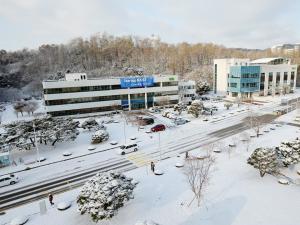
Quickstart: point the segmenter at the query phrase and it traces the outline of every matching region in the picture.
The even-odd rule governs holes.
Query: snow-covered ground
[[[174,126],[170,119],[163,117],[159,114],[153,114],[156,123],[163,123],[168,126],[167,130],[160,134],[162,154],[172,158],[156,164],[166,172],[163,176],[154,176],[147,166],[140,166],[126,174],[140,181],[135,191],[135,199],[130,201],[111,221],[98,224],[130,225],[140,220],[150,219],[161,224],[183,225],[196,224],[241,224],[245,225],[260,224],[298,224],[300,220],[297,213],[300,204],[297,200],[300,196],[297,185],[279,185],[275,177],[267,175],[263,178],[259,177],[259,172],[247,164],[246,160],[253,150],[258,147],[279,145],[281,141],[292,140],[300,135],[298,126],[284,125],[264,134],[258,138],[252,138],[248,153],[244,144],[239,143],[230,155],[225,152],[216,155],[217,159],[216,167],[213,173],[211,184],[205,196],[205,200],[200,208],[194,205],[186,206],[193,198],[181,169],[174,167],[175,163],[179,160],[176,156],[181,151],[194,149],[191,154],[197,154],[204,151],[202,147],[197,147],[201,143],[209,140],[213,141],[217,139],[207,134],[240,123],[248,114],[248,105],[234,106],[227,111],[224,107],[224,102],[214,103],[220,109],[212,116],[194,118],[184,112],[180,115],[185,118],[189,118],[191,122],[184,125]],[[123,123],[123,118],[119,115],[115,115],[113,119],[118,121],[118,123],[105,124],[111,137],[107,142],[97,145],[97,150],[87,151],[93,132],[81,131],[75,142],[57,143],[56,148],[40,145],[41,155],[48,159],[40,164],[44,166],[26,171],[18,172],[21,181],[15,185],[1,188],[0,192],[11,190],[39,181],[51,179],[65,173],[75,172],[81,169],[91,167],[105,161],[121,159],[125,156],[118,155],[109,142],[113,140],[120,144],[124,143],[124,124],[127,138],[135,136],[143,154],[148,154],[157,152],[159,148],[158,142],[159,136],[155,133],[146,133],[153,125],[147,126],[143,129],[139,129],[135,126]],[[5,215],[0,216],[0,224],[8,224],[11,219],[18,215],[30,215],[29,224],[79,224],[94,224],[87,216],[79,215],[75,202],[79,189],[75,189],[53,197],[56,204],[62,200],[73,201],[72,207],[66,211],[59,211],[47,204],[48,210],[47,215],[40,215],[37,202],[32,203],[7,211]],[[0,174],[13,172],[38,165],[38,163],[32,163],[36,158],[35,150],[26,152],[14,152],[12,155],[16,162],[21,157],[26,164],[21,163],[16,166],[1,168]],[[277,105],[278,101],[265,103],[260,106],[251,106],[252,111],[263,112],[272,112]],[[294,111],[279,118],[278,122],[292,122],[298,113]],[[300,168],[296,165],[293,169],[283,171],[288,176],[297,179],[296,170]],[[11,115],[5,115],[13,112],[9,106],[2,117],[10,121],[16,119]],[[61,156],[64,151],[71,151],[73,159],[64,161],[67,157]],[[234,137],[230,136],[222,141],[225,149]],[[96,117],[97,121],[107,120],[107,117]],[[240,136],[236,135],[236,139],[240,140]],[[264,129],[270,128],[268,124]],[[205,117],[209,121],[204,121]],[[156,157],[154,161],[160,158]]]
[[[239,143],[230,155],[226,152],[215,154],[217,158],[210,185],[205,195],[205,199],[199,208],[194,204],[187,206],[193,197],[183,173],[184,168],[175,168],[175,163],[180,159],[176,156],[157,164],[166,173],[162,176],[156,176],[151,173],[149,167],[142,167],[125,173],[140,182],[134,192],[136,197],[126,204],[111,221],[104,221],[97,224],[131,225],[147,219],[166,225],[188,225],[192,224],[217,225],[236,225],[240,224],[247,225],[259,224],[268,225],[292,225],[300,223],[300,218],[298,214],[300,193],[298,185],[282,185],[277,182],[277,178],[267,175],[261,179],[258,171],[246,163],[247,158],[255,148],[262,146],[277,146],[281,141],[292,140],[300,135],[299,127],[284,125],[257,138],[251,139],[249,151],[247,153],[245,144]],[[80,189],[77,189],[55,196],[53,200],[56,204],[61,201],[72,201],[72,207],[65,211],[59,211],[47,203],[48,210],[46,215],[40,215],[37,202],[7,211],[5,215],[0,216],[1,225],[7,223],[16,216],[29,215],[30,219],[27,224],[35,225],[62,224],[69,225],[94,224],[87,215],[79,215],[75,201]],[[292,175],[297,178],[296,170],[300,168],[299,165],[282,173]],[[232,141],[232,136],[222,141],[225,147]],[[196,149],[189,155],[201,153],[201,149]],[[239,134],[235,137],[240,139]]]

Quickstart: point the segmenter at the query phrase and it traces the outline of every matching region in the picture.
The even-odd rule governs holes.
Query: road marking
[[[142,152],[135,152],[130,154],[129,154],[126,156],[127,160],[128,160],[134,164],[135,166],[140,167],[150,164],[151,161],[154,161],[150,156]]]

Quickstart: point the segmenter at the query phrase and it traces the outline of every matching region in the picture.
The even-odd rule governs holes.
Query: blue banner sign
[[[121,86],[121,88],[128,88],[145,87],[149,87],[154,85],[154,78],[151,76],[142,76],[140,77],[130,77],[120,78]]]

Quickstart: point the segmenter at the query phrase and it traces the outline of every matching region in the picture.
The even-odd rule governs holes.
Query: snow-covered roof
[[[251,64],[266,64],[270,63],[275,60],[285,59],[281,57],[277,57],[275,58],[262,58],[251,61]]]

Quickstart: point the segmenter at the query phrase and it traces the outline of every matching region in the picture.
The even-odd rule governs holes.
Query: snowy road
[[[241,132],[249,128],[242,120],[248,115],[247,110],[239,113],[217,118],[205,123],[197,124],[196,120],[179,128],[181,129],[172,128],[168,131],[172,134],[168,136],[161,132],[161,148],[159,148],[156,142],[158,134],[153,134],[153,144],[145,145],[141,151],[125,156],[110,155],[105,152],[94,155],[83,156],[79,159],[69,160],[68,163],[61,162],[37,168],[27,171],[21,171],[18,175],[23,177],[34,176],[34,179],[28,179],[16,185],[5,188],[0,195],[0,199],[1,211],[5,209],[13,207],[33,201],[46,197],[50,192],[55,193],[62,192],[80,186],[84,181],[98,172],[113,170],[119,170],[124,171],[133,169],[139,166],[143,166],[148,165],[149,161],[156,161],[160,159],[166,159],[188,151],[193,150],[205,145]],[[279,105],[275,104],[270,104],[264,107],[256,107],[256,109],[263,113],[271,112]],[[38,180],[41,182],[36,182]]]

